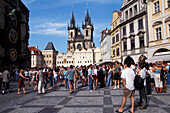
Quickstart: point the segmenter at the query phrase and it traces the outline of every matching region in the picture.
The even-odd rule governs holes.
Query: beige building
[[[77,66],[85,66],[83,65],[89,66],[87,65],[98,63],[101,58],[100,48],[96,47],[98,48],[86,49],[79,49],[81,50],[77,49],[75,50],[74,57],[74,61],[75,61],[74,65]]]
[[[74,65],[74,54],[70,53],[72,52],[65,53],[61,53],[61,52],[57,55],[56,60],[56,66],[60,66],[69,67],[70,65]]]
[[[170,61],[170,0],[148,0],[147,3],[148,18],[149,34],[149,40],[148,57],[148,61],[151,62],[162,60],[166,61]]]
[[[56,67],[56,56],[58,53],[58,51],[56,51],[52,42],[49,42],[46,47],[45,50],[42,50],[42,53],[44,57],[44,61],[45,67],[53,68]]]
[[[38,49],[38,46],[34,47],[28,47],[28,48],[31,52],[31,68],[36,68],[34,67],[39,68],[43,68],[44,64],[44,62],[43,58],[44,58],[41,51]]]
[[[112,56],[111,54],[112,58],[112,61],[117,61],[121,62],[121,35],[120,30],[121,30],[120,26],[120,22],[121,12],[114,11],[113,13],[113,17],[111,25],[111,50]]]

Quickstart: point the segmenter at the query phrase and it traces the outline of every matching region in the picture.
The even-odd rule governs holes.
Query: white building
[[[28,48],[31,52],[31,68],[36,68],[34,67],[39,68],[43,68],[44,66],[44,62],[42,53],[38,48],[38,46],[34,47],[28,47]]]
[[[101,33],[101,42],[100,40],[101,48],[101,58],[102,62],[109,61],[111,61],[111,37],[110,30],[107,30],[107,27],[105,31],[104,29]]]
[[[122,59],[124,63],[128,61],[130,61],[133,63],[139,62],[138,61],[139,58],[142,54],[147,57],[148,38],[148,30],[147,17],[147,13],[145,0],[123,0],[123,3],[120,10],[122,11],[121,16],[120,22],[121,24],[121,28],[122,54]]]
[[[69,67],[70,65],[74,65],[74,54],[70,53],[72,52],[65,53],[61,53],[61,52],[57,55],[56,60],[56,66],[60,66]]]

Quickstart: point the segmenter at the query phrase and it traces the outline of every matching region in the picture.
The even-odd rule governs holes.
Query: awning
[[[164,61],[170,61],[170,55],[164,55],[162,56],[154,56],[151,58],[147,59],[147,62],[151,62]]]

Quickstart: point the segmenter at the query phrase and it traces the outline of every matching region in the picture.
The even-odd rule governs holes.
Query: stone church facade
[[[87,49],[95,47],[95,44],[93,42],[93,34],[94,28],[92,23],[91,22],[91,17],[89,15],[88,9],[87,12],[85,19],[85,24],[84,22],[82,23],[83,35],[81,32],[79,27],[75,25],[76,23],[74,16],[74,13],[72,13],[72,17],[70,21],[70,26],[68,23],[68,37],[67,52],[75,53],[73,52],[77,49]]]

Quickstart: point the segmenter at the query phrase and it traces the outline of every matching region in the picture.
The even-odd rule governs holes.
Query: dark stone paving
[[[64,89],[65,88],[60,86],[51,90],[46,90],[47,93],[44,95],[36,95],[36,93],[33,93],[32,90],[34,86],[30,87],[26,86],[27,91],[29,91],[29,94],[25,95],[24,94],[20,95],[17,95],[17,83],[14,82],[10,85],[14,85],[13,86],[12,92],[5,95],[0,95],[0,113],[114,113],[114,110],[119,109],[121,105],[122,98],[123,92],[123,88],[122,88],[118,90],[113,90],[113,87],[109,87],[98,89],[91,93],[88,89],[88,85],[87,87],[83,87],[79,86],[79,90],[78,88],[74,93],[70,95],[69,91],[65,91]],[[148,96],[148,106],[146,110],[139,110],[139,108],[136,103],[139,99],[139,94],[137,90],[135,93],[135,113],[170,113],[170,86],[168,86],[168,92],[166,93],[158,94],[154,91],[151,93],[153,94]],[[124,113],[130,113],[128,112],[131,106],[131,102],[128,98],[126,104],[124,108]]]

